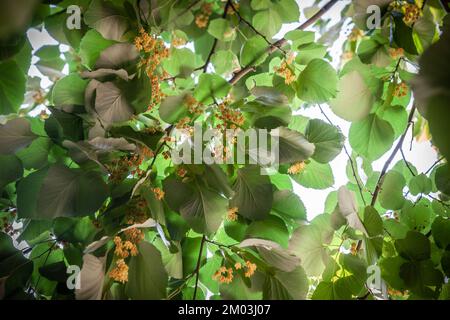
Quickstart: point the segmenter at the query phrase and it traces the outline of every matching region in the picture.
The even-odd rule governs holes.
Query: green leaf
[[[236,35],[235,29],[232,26],[229,20],[221,18],[216,18],[218,19],[211,20],[208,26],[207,32],[217,39],[223,41],[231,41],[235,39]]]
[[[352,122],[355,121],[360,121],[368,116],[376,100],[376,96],[374,94],[374,90],[371,85],[372,80],[372,76],[368,74],[367,70],[356,63],[348,62],[345,67],[349,70],[343,74],[338,82],[337,89],[338,93],[335,99],[331,100],[329,104],[334,113],[345,120]]]
[[[442,218],[443,217],[436,217],[432,225],[431,230],[435,243],[441,248],[443,249],[447,249],[450,243],[450,220]]]
[[[263,299],[268,300],[305,300],[308,292],[308,280],[305,272],[302,267],[299,267],[293,271],[289,272],[280,271],[278,270],[272,275],[267,276],[264,284],[263,293]]]
[[[450,164],[449,166],[448,163],[437,167],[435,177],[435,183],[438,190],[445,194],[445,195],[450,196]]]
[[[14,153],[26,147],[34,141],[37,137],[31,130],[30,123],[24,118],[17,118],[9,121],[5,124],[0,126],[0,154],[9,154]]]
[[[307,128],[306,126],[305,136],[307,140],[315,145],[315,150],[312,156],[313,159],[320,163],[327,163],[331,161],[339,155],[344,145],[345,140],[344,136],[338,128],[323,121],[319,119],[313,119],[308,122]]]
[[[258,128],[274,129],[281,126],[285,126],[289,123],[291,118],[292,112],[290,108],[287,104],[281,103],[277,101],[272,101],[263,97],[260,97],[244,105],[241,110],[252,125]]]
[[[8,184],[17,180],[23,176],[23,167],[22,163],[18,157],[14,155],[0,155],[0,166],[2,169],[0,172],[0,189],[1,189]]]
[[[267,43],[262,37],[258,35],[248,39],[244,44],[241,50],[240,55],[240,63],[242,67],[251,66],[256,66],[263,63],[268,56],[267,49]]]
[[[293,130],[284,127],[280,127],[278,132],[279,154],[279,163],[293,163],[302,161],[306,160],[312,156],[315,150],[315,146],[306,139],[303,134]]]
[[[163,184],[167,197],[168,204],[173,210],[178,211],[191,227],[195,231],[199,233],[210,234],[215,232],[220,225],[226,212],[227,206],[227,200],[219,194],[213,191],[200,183],[190,184],[183,183],[174,178],[169,178],[164,180]]]
[[[94,67],[102,51],[114,44],[116,42],[111,40],[107,40],[100,35],[96,30],[92,29],[85,34],[80,43],[79,55],[84,65],[91,69]]]
[[[314,300],[349,300],[352,296],[348,284],[352,279],[349,277],[343,277],[333,282],[329,281],[323,281],[319,283],[314,292],[311,298]]]
[[[189,74],[191,71],[202,66],[203,63],[199,55],[194,54],[190,49],[186,48],[181,48],[179,49],[175,48],[170,50],[171,51],[168,59],[163,59],[162,64],[163,68],[172,76],[185,75]]]
[[[188,115],[188,110],[184,102],[187,95],[179,95],[177,96],[169,96],[164,99],[161,103],[159,110],[159,114],[162,120],[168,123],[173,124],[177,122]]]
[[[90,3],[89,7],[85,13],[84,16],[85,23],[92,28],[96,29],[105,39],[120,41],[122,37],[129,27],[127,18],[121,15],[117,8],[113,4],[112,2],[100,0],[94,0]]]
[[[301,260],[302,266],[305,270],[308,276],[317,276],[321,275],[325,268],[324,259],[327,255],[326,250],[323,244],[324,243],[323,234],[318,226],[314,225],[308,225],[306,226],[301,226],[295,230],[289,244],[289,250],[292,250]]]
[[[306,65],[315,59],[320,59],[324,58],[327,52],[327,47],[323,45],[315,43],[308,43],[306,44],[300,45],[297,49],[299,52],[295,59],[295,62],[302,65]],[[294,40],[294,44],[296,43]]]
[[[306,168],[298,174],[291,176],[296,182],[305,187],[308,188],[320,190],[326,189],[332,187],[334,184],[334,178],[332,170],[330,164],[322,164],[312,160],[306,165]]]
[[[395,241],[395,247],[400,256],[408,260],[413,261],[420,261],[429,259],[431,251],[430,244],[429,240],[423,234],[413,231],[409,231],[405,239],[399,239]]]
[[[225,97],[228,93],[231,88],[231,86],[226,80],[219,76],[214,74],[208,74],[202,73],[199,78],[199,81],[194,91],[194,96],[196,99],[198,101],[205,104],[211,104],[214,102],[214,98],[219,99]]]
[[[433,211],[429,205],[418,203],[414,205],[407,203],[400,213],[400,222],[406,225],[412,230],[420,232],[423,234],[426,234],[430,231],[432,220],[434,216]]]
[[[52,92],[52,99],[53,103],[56,107],[63,108],[67,107],[72,108],[76,106],[84,106],[85,102],[85,90],[89,81],[80,78],[79,74],[71,74],[56,82]]]
[[[292,30],[285,34],[284,38],[288,40],[292,41],[292,47],[298,49],[299,46],[307,44],[314,42],[315,38],[315,36],[314,32],[310,31],[298,30]]]
[[[288,247],[289,233],[285,223],[279,218],[273,215],[269,215],[266,219],[259,221],[253,221],[249,226],[246,232],[247,238],[258,238],[270,240],[275,242],[279,244],[284,247]]]
[[[19,182],[17,189],[18,198],[17,203],[19,216],[23,218],[27,217],[37,219],[49,219],[60,216],[85,216],[95,213],[102,205],[108,194],[107,186],[96,172],[80,172],[80,170],[70,169],[61,165],[54,165],[34,172]]]
[[[406,286],[403,280],[399,275],[401,266],[407,261],[398,255],[394,257],[389,257],[381,259],[380,262],[381,275],[384,280],[393,288],[397,290],[405,290]]]
[[[306,209],[303,203],[299,197],[295,193],[290,190],[278,190],[274,192],[272,210],[283,217],[289,218],[297,220],[306,220]]]
[[[283,23],[282,19],[277,11],[270,8],[269,9],[257,12],[253,17],[252,22],[253,25],[256,30],[261,33],[267,37],[271,38],[273,36],[278,33],[281,28]]]
[[[383,180],[379,197],[380,203],[383,208],[388,209],[397,210],[402,208],[404,204],[405,200],[403,194],[403,189],[406,183],[405,178],[401,174],[394,170],[388,172],[385,176]]]
[[[389,122],[394,130],[395,135],[395,139],[402,135],[405,131],[407,125],[408,115],[405,108],[397,105],[398,106],[392,106],[388,108],[382,113],[381,118],[386,121]]]
[[[440,152],[448,159],[450,158],[450,142],[448,132],[448,124],[450,120],[450,115],[447,111],[448,102],[450,97],[450,86],[447,80],[450,68],[444,57],[450,55],[450,29],[447,17],[446,24],[445,22],[442,29],[443,33],[440,36],[440,40],[435,43],[425,51],[421,57],[419,64],[420,69],[419,74],[413,81],[413,86],[414,96],[417,101],[417,105],[420,112],[428,121],[431,134],[433,138],[433,143],[439,148]]]
[[[219,50],[212,55],[211,60],[214,67],[215,72],[222,75],[228,75],[234,71],[239,69],[239,61],[236,55],[230,50]]]
[[[125,287],[125,292],[128,297],[134,300],[153,300],[166,298],[166,290],[168,283],[168,277],[162,261],[161,253],[150,243],[143,241],[138,246],[139,255],[131,258],[129,264],[128,282]]]
[[[95,108],[100,118],[107,124],[111,124],[117,122],[123,122],[129,120],[133,114],[133,109],[126,97],[126,93],[121,90],[115,83],[111,82],[99,83],[96,91]]]
[[[365,229],[366,229],[369,237],[373,237],[378,236],[383,234],[383,222],[378,212],[372,207],[369,206],[365,208],[364,213],[364,221],[363,221]]]
[[[417,195],[422,193],[425,194],[429,194],[432,190],[432,182],[430,178],[428,178],[425,174],[421,174],[412,178],[409,183],[409,189],[412,195]]]
[[[297,96],[301,99],[309,103],[321,103],[326,102],[335,97],[337,92],[337,86],[338,80],[336,72],[328,62],[318,59],[313,59],[300,74],[296,83],[297,85]],[[326,82],[322,81],[327,78]]]
[[[28,260],[22,255],[22,252],[14,247],[13,242],[10,236],[3,232],[0,232],[0,278],[7,276],[14,272],[15,268],[19,267],[22,264]]]
[[[0,114],[6,115],[4,114],[16,113],[23,101],[25,92],[26,82],[26,76],[22,71],[17,63],[13,61],[0,62]]]
[[[349,135],[349,142],[353,149],[357,152],[370,160],[375,160],[379,158],[390,149],[394,141],[394,131],[391,125],[386,121],[381,119],[376,114],[372,114],[363,120],[351,124]]]
[[[268,215],[272,206],[273,198],[272,185],[268,176],[261,174],[261,168],[253,165],[248,165],[238,170],[236,182],[233,187],[235,194],[230,203],[230,207],[237,207],[240,215],[252,220],[264,220]]]
[[[407,289],[409,289],[412,293],[416,294],[418,298],[423,299],[435,298],[437,294],[434,290],[430,289],[430,287],[440,287],[445,279],[442,274],[439,270],[435,269],[433,264],[431,260],[424,260],[426,261],[415,262],[407,262],[401,266],[399,275],[403,279]]]

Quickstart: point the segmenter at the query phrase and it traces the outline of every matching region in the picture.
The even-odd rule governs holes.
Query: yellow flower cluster
[[[114,183],[117,183],[121,181],[127,176],[129,172],[133,175],[138,175],[136,176],[140,177],[146,172],[139,168],[143,161],[145,156],[145,154],[150,155],[151,150],[149,149],[144,151],[141,150],[141,154],[136,153],[132,155],[128,156],[124,156],[118,159],[113,160],[113,162],[108,167],[110,173],[109,180]]]
[[[226,268],[225,266],[221,266],[218,271],[213,275],[212,279],[221,282],[219,283],[223,283],[228,284],[232,282],[233,278],[233,269],[231,268]]]
[[[257,268],[256,264],[249,262],[251,261],[246,261],[246,268],[245,277],[249,278],[254,275],[255,272]]]
[[[179,177],[184,178],[187,173],[187,170],[182,167],[178,167],[176,171],[176,173]]]
[[[124,283],[128,281],[128,270],[129,270],[128,266],[125,262],[124,259],[117,259],[115,268],[110,271],[109,276],[116,281],[122,283]]]
[[[353,243],[351,244],[350,253],[353,255],[357,255],[358,252],[357,243]]]
[[[288,174],[298,174],[302,172],[306,167],[306,163],[302,161],[303,162],[299,162],[295,163],[287,170]]]
[[[349,41],[357,41],[361,39],[364,35],[364,32],[356,27],[354,27],[348,37]]]
[[[243,115],[239,110],[231,108],[228,106],[228,102],[221,102],[218,107],[219,111],[216,115],[218,119],[222,120],[224,124],[222,125],[218,125],[217,128],[220,129],[224,129],[228,128],[235,129],[238,127],[240,127],[245,123],[245,119]]]
[[[138,252],[137,246],[135,244],[128,240],[124,241],[118,236],[117,235],[114,239],[115,247],[115,252],[114,250],[115,255],[121,258],[126,258],[131,255],[132,256],[137,256]]]
[[[394,59],[396,59],[400,58],[404,56],[404,49],[402,48],[389,48],[389,55]]]
[[[344,64],[348,61],[349,61],[354,57],[354,53],[351,51],[346,51],[342,53],[341,58],[341,63]]]
[[[274,71],[279,75],[285,79],[285,84],[289,85],[290,84],[296,80],[295,74],[293,70],[292,71],[291,63],[290,59],[288,60],[286,62],[286,60],[281,63],[280,67],[274,67]]]
[[[396,86],[394,92],[394,96],[400,98],[406,96],[408,92],[408,87],[406,83],[404,82],[402,82]]]
[[[196,25],[200,28],[206,28],[206,27],[208,24],[209,18],[212,13],[212,4],[210,3],[204,3],[201,8],[201,12],[195,17],[195,21]]]
[[[159,188],[157,187],[155,188],[152,189],[152,190],[155,195],[155,196],[158,200],[162,200],[164,198],[165,194],[165,192]]]
[[[139,32],[139,36],[136,37],[134,41],[135,45],[138,50],[147,54],[147,57],[142,60],[141,64],[145,66],[147,75],[150,78],[152,90],[152,101],[149,107],[149,111],[156,105],[160,103],[161,100],[164,96],[160,89],[160,81],[167,77],[166,72],[158,72],[158,69],[163,59],[169,57],[169,51],[162,40],[156,38],[156,36],[148,34],[142,27]]]
[[[419,19],[421,14],[421,10],[417,5],[408,3],[404,7],[404,15],[403,20],[406,25],[411,26]]]
[[[184,99],[184,103],[187,107],[190,113],[193,114],[201,114],[203,111],[202,104],[199,103],[192,95],[188,94],[189,95],[186,95]]]
[[[233,280],[233,269],[230,267],[221,266],[218,271],[217,271],[213,274],[212,279],[220,282],[221,283],[230,284]],[[240,262],[236,262],[234,265],[235,270],[240,270],[244,268],[245,270],[244,276],[248,278],[249,278],[253,276],[257,268],[256,264],[253,263],[249,261],[246,261],[244,267]]]
[[[390,288],[389,287],[387,291],[389,295],[390,296],[402,298],[405,297],[409,295],[408,291],[404,291],[404,292]]]
[[[186,44],[186,40],[182,38],[177,37],[174,35],[173,34],[171,41],[171,46],[172,46],[177,48],[182,46]]]
[[[238,214],[237,216],[238,208],[236,207],[232,207],[234,208],[229,208],[227,212],[227,217],[226,217],[228,221],[237,221],[238,219]]]
[[[189,129],[191,126],[188,124],[191,122],[191,118],[189,117],[184,117],[177,122],[176,127],[178,129]]]

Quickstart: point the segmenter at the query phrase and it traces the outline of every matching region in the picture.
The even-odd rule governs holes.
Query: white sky
[[[348,180],[346,173],[346,167],[348,159],[343,151],[331,164],[335,179],[335,186],[326,190],[318,190],[308,189],[294,183],[294,190],[301,198],[307,209],[309,220],[319,214],[323,213],[325,200],[330,191],[336,190],[342,185],[346,184]],[[432,148],[430,142],[417,143],[414,139],[412,151],[406,147],[404,149],[406,158],[415,166],[419,172],[425,171],[436,161],[437,157],[436,151]],[[47,32],[43,32],[33,29],[28,32],[28,36],[34,50],[39,49],[42,45],[57,44],[57,42],[50,37]],[[334,124],[340,127],[344,135],[347,137],[350,125],[350,123],[341,119],[333,114],[327,105],[322,105],[323,109]],[[346,33],[350,30],[343,30],[339,39],[329,51],[333,59],[332,63],[336,68],[338,65],[342,45],[345,39],[344,33]],[[323,17],[326,18],[332,18],[331,26],[340,20],[340,13],[342,9],[349,1],[342,0]],[[300,114],[312,118],[317,118],[325,120],[319,109],[317,107],[300,110]],[[38,76],[43,78],[41,84],[44,88],[50,86],[51,82],[37,70],[36,66],[31,66],[29,73],[32,76]],[[373,163],[373,169],[379,172],[389,156],[391,152],[388,152],[381,158]],[[277,37],[280,37],[287,32],[296,28],[300,23],[285,24]],[[313,0],[298,1],[301,11],[305,8],[309,7],[313,4]],[[399,152],[391,165],[393,165],[402,158]],[[405,146],[411,141],[411,130],[405,141]],[[61,46],[61,51],[67,51],[67,46]],[[300,21],[305,21],[306,19],[302,13]],[[346,144],[349,151],[352,150],[347,140]],[[67,73],[67,65],[64,71]],[[41,110],[36,110],[37,113]]]

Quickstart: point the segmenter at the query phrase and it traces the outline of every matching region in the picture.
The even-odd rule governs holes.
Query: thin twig
[[[194,289],[193,300],[196,300],[197,289],[198,287],[199,276],[201,261],[203,250],[204,244],[206,240],[206,236],[204,234],[201,241],[197,263],[195,271],[196,276],[195,285]]]
[[[400,139],[386,162],[383,167],[372,197],[371,206],[374,206],[377,200],[381,187],[384,177],[388,170],[390,165],[394,159],[397,153],[402,147],[404,141],[411,125],[414,114],[416,109],[416,105],[413,105],[410,112],[408,120],[408,125]]]
[[[358,187],[361,199],[362,199],[364,206],[366,206],[366,202],[363,195],[363,189],[360,183],[363,183],[359,181],[359,180],[353,159],[347,149],[345,145],[345,143],[343,147],[343,148],[349,160],[351,166],[352,172]],[[335,125],[332,122],[323,110],[319,104],[318,106],[322,114],[331,125]]]
[[[323,7],[313,16],[297,28],[294,30],[303,30],[314,24],[328,11],[340,0],[331,0]],[[249,65],[236,72],[233,77],[228,82],[233,85],[235,84],[246,75],[251,72],[255,70],[255,66]],[[266,54],[271,54],[275,51],[281,48],[287,44],[289,40],[282,38],[269,46],[266,50]]]
[[[441,157],[437,160],[436,160],[424,174],[426,175],[436,166],[442,161],[446,158],[445,157]]]
[[[208,55],[204,65],[197,69],[203,69],[203,73],[204,71],[206,74],[207,68],[214,53],[218,43],[218,39],[216,38],[215,38],[211,49]],[[226,19],[227,15],[227,12],[231,2],[231,0],[228,0],[225,5],[223,15],[222,13],[222,18],[225,19]]]
[[[410,165],[406,158],[404,153],[403,148],[400,148],[400,151],[404,162],[406,166],[414,178],[416,175],[410,166]]]
[[[265,36],[257,30],[256,29],[251,23],[241,16],[241,15],[232,2],[230,2],[230,6],[234,12],[235,12],[239,19],[239,21],[244,23],[252,29],[252,31],[263,38],[269,46],[273,46],[274,45],[272,42],[268,40],[266,36]],[[279,47],[276,47],[285,55],[287,54],[286,51]]]

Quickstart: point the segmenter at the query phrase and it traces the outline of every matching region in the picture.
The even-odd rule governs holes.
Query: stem
[[[211,49],[205,62],[205,64],[200,68],[203,69],[203,72],[206,73],[208,65],[209,65],[211,58],[214,53],[217,46],[218,40],[219,39],[215,38]],[[224,19],[226,19],[227,15],[227,12],[231,2],[231,0],[228,0],[225,5],[224,10],[222,17]]]
[[[352,157],[351,156],[346,147],[344,143],[343,148],[349,160],[351,167],[353,175],[357,184],[359,190],[360,196],[364,205],[365,206],[366,206],[366,202],[363,195],[363,187],[361,186],[362,182],[362,180],[361,182],[359,176],[357,173],[356,167]],[[328,122],[329,124],[334,125],[332,122],[323,110],[319,104],[318,106],[321,112]]]
[[[340,0],[331,0],[323,7],[312,17],[305,22],[294,30],[303,30],[314,24],[316,22],[328,11]],[[255,70],[255,66],[247,66],[235,73],[231,80],[228,82],[232,85],[236,84],[239,80],[249,73]],[[287,39],[283,38],[272,44],[266,49],[266,53],[270,54],[286,45],[288,43]]]
[[[194,289],[193,300],[196,300],[196,297],[198,285],[199,275],[201,260],[204,244],[206,240],[206,236],[204,234],[201,241],[201,243],[198,258],[196,267],[195,272],[196,276],[195,285]]]
[[[388,170],[390,165],[395,157],[397,153],[401,148],[405,139],[407,133],[412,123],[412,119],[414,115],[416,108],[414,104],[412,108],[409,115],[407,129],[406,127],[405,131],[398,142],[390,156],[384,165],[373,194],[371,205],[372,206],[374,206],[378,197],[384,177]]]

